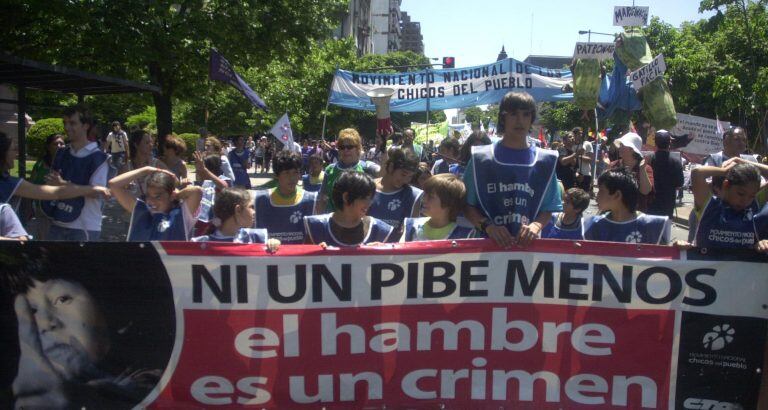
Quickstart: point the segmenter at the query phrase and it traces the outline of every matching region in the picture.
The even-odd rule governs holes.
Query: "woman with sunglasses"
[[[339,161],[325,168],[323,182],[317,202],[317,206],[315,214],[320,214],[334,211],[335,209],[333,202],[327,200],[331,195],[335,183],[344,171],[351,171],[365,173],[374,178],[380,173],[380,166],[373,162],[361,160],[362,146],[361,138],[357,130],[352,128],[348,128],[340,131],[336,146],[338,150],[339,156]]]

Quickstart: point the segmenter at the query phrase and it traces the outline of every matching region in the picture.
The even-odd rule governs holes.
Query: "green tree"
[[[275,59],[294,61],[302,59],[311,44],[328,36],[345,4],[344,0],[299,0],[288,2],[278,0],[260,1],[193,0],[178,2],[167,0],[148,2],[133,0],[119,1],[97,0],[82,2],[12,0],[4,3],[0,18],[4,31],[3,48],[16,55],[115,76],[153,83],[161,87],[163,92],[153,94],[152,99],[156,109],[156,123],[161,137],[172,130],[172,107],[176,97],[184,98],[204,94],[207,87],[208,49],[216,46],[232,63],[255,69],[263,68]]]

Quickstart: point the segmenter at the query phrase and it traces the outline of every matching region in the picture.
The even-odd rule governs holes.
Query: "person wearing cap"
[[[673,217],[676,195],[678,188],[682,187],[684,180],[682,163],[680,159],[670,155],[671,136],[669,132],[662,129],[655,132],[655,138],[656,152],[652,154],[648,157],[648,163],[652,167],[654,175],[663,175],[665,178],[654,178],[654,195],[652,200],[649,205],[648,214]]]
[[[649,204],[652,200],[654,184],[653,170],[651,166],[647,164],[642,154],[642,138],[634,132],[630,132],[625,134],[614,142],[614,144],[618,150],[619,159],[613,162],[609,165],[609,169],[615,169],[623,167],[630,171],[637,181],[640,195],[638,199],[637,210],[643,212],[647,212]]]

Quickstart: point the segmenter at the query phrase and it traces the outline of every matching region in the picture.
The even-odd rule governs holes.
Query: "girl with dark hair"
[[[699,220],[694,239],[694,245],[700,247],[741,248],[753,248],[758,246],[758,242],[768,238],[768,212],[759,212],[765,203],[765,188],[760,192],[760,173],[768,178],[768,166],[749,162],[739,157],[734,157],[725,161],[721,167],[704,166],[692,169],[691,180],[694,197],[694,209]],[[708,177],[725,177],[717,195],[713,195],[711,187],[707,181]]]
[[[153,139],[149,132],[145,130],[136,130],[131,132],[128,139],[129,145],[129,158],[122,170],[119,171],[120,174],[145,167],[150,167],[162,169],[168,169],[167,165],[161,160],[153,156]],[[131,189],[137,197],[146,195],[146,176],[136,179]]]
[[[17,149],[16,142],[0,131],[0,203],[10,203],[14,196],[33,199],[48,200],[65,199],[86,196],[108,196],[109,192],[105,187],[85,185],[78,185],[70,183],[66,183],[62,185],[36,185],[18,177],[14,177],[10,175],[10,171],[13,166],[18,153]]]
[[[327,214],[304,217],[305,235],[305,243],[318,244],[322,246],[353,247],[376,242],[387,242],[392,233],[393,228],[384,222],[371,216],[366,216],[376,190],[376,184],[369,176],[360,172],[348,171],[341,174],[334,185],[331,198],[336,210]]]
[[[385,222],[393,227],[394,231],[390,238],[393,242],[398,241],[402,233],[402,228],[405,218],[419,216],[423,191],[409,184],[419,167],[418,157],[413,151],[400,148],[390,148],[387,153],[387,160],[382,170],[382,177],[375,180],[376,186],[376,192],[369,210],[368,214]]]
[[[209,241],[220,242],[247,243],[266,243],[269,251],[276,251],[282,242],[273,238],[268,239],[268,231],[264,229],[257,229],[253,228],[255,213],[254,203],[248,191],[237,187],[223,189],[217,194],[215,203],[213,208],[214,218],[212,222],[212,228],[207,235],[199,236],[192,239],[193,242],[205,242]]]
[[[173,173],[169,171],[148,166],[122,174],[109,181],[111,192],[123,208],[131,214],[131,221],[126,241],[170,240],[185,241],[189,240],[191,231],[194,226],[194,215],[198,208],[202,197],[202,188],[195,186],[188,186],[179,191],[175,190],[177,181]],[[130,183],[141,178],[146,180],[146,195],[141,198],[127,188]]]
[[[38,160],[34,165],[31,172],[30,181],[35,184],[41,185],[45,183],[45,177],[51,170],[52,163],[58,149],[63,148],[65,144],[63,136],[59,134],[50,134],[45,141],[43,157]]]
[[[466,167],[472,156],[472,148],[475,146],[491,145],[491,140],[484,131],[473,131],[467,138],[459,151],[458,163],[449,164],[448,168],[448,172],[453,174],[460,178],[462,178],[465,171]]]

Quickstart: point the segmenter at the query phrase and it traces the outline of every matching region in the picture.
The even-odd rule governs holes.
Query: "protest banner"
[[[524,91],[532,95],[538,102],[551,101],[567,101],[573,98],[572,93],[566,93],[563,88],[572,81],[571,72],[566,69],[550,69],[532,65],[512,59],[505,59],[488,65],[453,69],[426,70],[400,73],[366,73],[336,70],[331,88],[329,103],[353,109],[374,111],[374,107],[366,93],[378,87],[387,87],[395,90],[390,105],[391,112],[407,112],[426,111],[428,98],[430,110],[438,110],[467,107],[488,104],[498,104],[503,95],[510,91]]]
[[[265,253],[264,246],[221,243],[55,243],[0,243],[1,277],[16,279],[4,282],[0,319],[4,333],[20,337],[2,338],[0,392],[13,383],[17,406],[41,394],[60,395],[69,407],[102,402],[101,395],[143,408],[469,408],[476,409],[691,408],[702,403],[727,403],[747,409],[757,406],[766,335],[768,283],[764,277],[765,257],[754,253],[682,252],[672,247],[630,244],[536,240],[529,249],[499,249],[487,239],[414,243],[357,249],[323,250],[316,246],[284,246],[275,254]],[[68,316],[62,319],[38,295],[51,290],[50,300],[66,302]],[[70,327],[75,320],[106,332],[76,333]],[[134,376],[141,369],[154,371],[152,378]]]
[[[615,43],[611,42],[597,43],[577,42],[575,46],[573,58],[576,59],[596,59],[601,60],[612,59],[615,48]]]
[[[645,6],[614,6],[614,16],[613,25],[625,27],[628,26],[646,26],[648,21],[649,7]]]
[[[716,120],[687,114],[677,113],[677,125],[669,131],[674,135],[687,135],[691,142],[686,146],[680,149],[681,152],[702,156],[718,152],[723,149],[722,140],[722,135],[718,134]],[[720,121],[725,130],[730,127],[730,123],[725,121]]]
[[[663,75],[667,68],[662,54],[659,54],[648,64],[630,73],[629,77],[635,90],[639,90],[643,87],[647,85],[656,78],[663,76]]]

